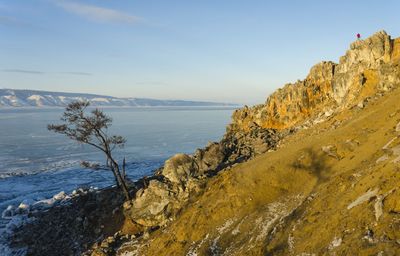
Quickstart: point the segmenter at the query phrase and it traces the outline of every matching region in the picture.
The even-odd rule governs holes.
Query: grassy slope
[[[354,108],[343,112],[309,129],[300,131],[285,140],[281,148],[274,152],[264,154],[248,162],[236,166],[211,179],[204,194],[183,211],[179,218],[166,228],[152,233],[148,239],[142,242],[145,246],[126,245],[121,251],[140,251],[139,255],[295,255],[303,253],[314,253],[318,255],[375,255],[381,251],[388,255],[400,255],[400,199],[400,173],[399,163],[392,162],[396,157],[396,147],[400,142],[394,126],[400,121],[400,89],[396,89],[384,96],[370,102],[365,109]],[[379,191],[376,196],[350,209],[346,207],[369,190]],[[382,198],[383,206],[383,214],[377,222],[375,215],[375,206],[377,199]],[[388,154],[388,159],[375,163],[383,154]],[[388,149],[382,150],[383,146],[396,137]]]

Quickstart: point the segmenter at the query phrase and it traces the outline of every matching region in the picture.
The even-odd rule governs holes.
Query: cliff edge
[[[339,64],[324,61],[313,66],[305,79],[292,84],[288,84],[270,95],[265,103],[250,108],[246,107],[236,111],[233,115],[231,126],[235,129],[249,130],[254,123],[263,128],[283,129],[299,125],[307,119],[335,111],[340,111],[362,101],[380,91],[387,91],[400,82],[398,65],[400,61],[400,39],[393,39],[383,30],[364,40],[358,40],[352,43],[349,50],[340,59]]]

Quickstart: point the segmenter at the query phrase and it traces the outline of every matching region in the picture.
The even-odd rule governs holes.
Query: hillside
[[[0,108],[3,107],[64,107],[70,102],[78,100],[85,100],[90,102],[92,106],[137,107],[160,106],[235,106],[235,104],[220,103],[214,102],[191,101],[179,100],[162,100],[142,98],[120,98],[108,96],[91,94],[72,93],[54,92],[29,90],[0,89]]]
[[[370,38],[354,42],[339,64],[323,62],[313,67],[305,80],[285,86],[271,95],[265,103],[254,107],[237,110],[224,138],[241,138],[237,134],[250,134],[262,130],[277,134],[265,141],[274,140],[263,153],[254,151],[256,143],[251,142],[249,161],[224,168],[201,187],[191,185],[201,179],[188,163],[200,160],[195,153],[194,160],[173,159],[168,160],[161,174],[178,187],[177,194],[187,191],[187,203],[181,204],[181,210],[170,210],[177,207],[170,196],[162,197],[161,202],[151,195],[160,194],[160,185],[155,182],[144,191],[139,191],[132,206],[127,207],[133,220],[145,226],[163,225],[163,227],[140,238],[125,242],[117,251],[119,255],[396,255],[400,254],[399,209],[400,118],[399,59],[400,46],[398,39],[393,40],[384,32],[378,32]],[[225,155],[220,158],[223,162],[233,154],[227,151],[223,140],[219,145]],[[164,221],[160,212],[165,214],[171,221]],[[161,208],[157,208],[153,201],[160,203]],[[176,163],[171,168],[170,161]]]
[[[133,251],[135,255],[394,255],[398,255],[400,251],[400,204],[400,168],[400,110],[399,106],[400,88],[387,95],[374,99],[363,109],[357,107],[343,112],[309,129],[302,130],[286,139],[277,151],[258,156],[254,159],[223,172],[209,181],[202,195],[186,208],[178,218],[169,226],[150,235],[138,248],[129,243],[125,244],[119,251]]]

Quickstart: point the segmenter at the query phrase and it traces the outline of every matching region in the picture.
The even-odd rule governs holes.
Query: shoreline
[[[30,223],[35,220],[35,215],[49,211],[52,207],[61,206],[72,203],[74,198],[83,194],[92,193],[101,193],[108,190],[114,190],[116,186],[113,184],[113,180],[108,170],[87,170],[83,168],[73,167],[69,167],[36,172],[2,178],[0,180],[4,181],[8,179],[29,177],[33,177],[39,175],[55,175],[65,173],[67,177],[74,175],[67,173],[79,171],[84,172],[93,171],[94,173],[101,172],[110,176],[108,183],[106,179],[103,182],[111,184],[100,187],[95,185],[96,181],[94,179],[91,186],[82,185],[73,189],[60,189],[49,196],[43,196],[39,199],[36,200],[26,194],[26,197],[20,200],[16,201],[17,197],[1,202],[5,206],[0,208],[0,255],[6,255],[9,250],[8,240],[14,233],[17,230],[25,225]],[[150,174],[144,174],[132,175],[136,176],[132,182],[137,182],[147,175],[151,175],[161,166],[161,162],[155,161],[154,165],[159,167],[153,168]],[[133,171],[132,169],[128,168],[128,173]],[[11,202],[6,203],[11,200]]]
[[[48,199],[46,199],[29,204],[21,203],[17,208],[13,207],[9,207],[2,215],[2,217],[8,213],[10,213],[9,221],[5,227],[4,231],[0,237],[0,252],[4,255],[25,255],[28,250],[27,246],[31,247],[34,242],[36,232],[43,233],[53,230],[58,230],[59,224],[49,225],[43,224],[56,221],[61,224],[66,224],[71,225],[78,220],[84,221],[85,215],[89,216],[89,214],[84,214],[80,217],[78,216],[81,211],[86,208],[92,214],[96,211],[100,212],[105,210],[107,217],[109,210],[114,211],[113,207],[122,208],[122,195],[116,190],[116,186],[112,185],[104,188],[96,188],[92,187],[87,189],[78,188],[68,195],[63,191]],[[93,198],[96,203],[100,197],[110,197],[106,200],[102,199],[104,203],[96,205],[97,210],[92,209],[93,204],[88,204],[88,198]],[[31,243],[25,244],[21,240],[32,238]],[[91,230],[92,235],[102,233],[97,230]],[[94,240],[90,239],[85,243],[90,243]],[[83,234],[74,234],[74,235],[81,237]],[[94,225],[87,225],[93,229]],[[47,239],[53,239],[51,236]]]

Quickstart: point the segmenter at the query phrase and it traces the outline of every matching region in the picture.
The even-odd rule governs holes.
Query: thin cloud
[[[140,81],[142,82],[137,82],[134,84],[139,85],[167,85],[169,84],[164,82],[158,81]]]
[[[82,72],[61,72],[61,74],[73,75],[84,76],[90,76],[94,75],[92,73]]]
[[[126,13],[112,9],[97,6],[68,1],[58,1],[55,3],[66,11],[85,18],[92,21],[99,22],[127,23],[135,23],[140,21],[141,19],[136,16],[130,15]]]
[[[61,74],[66,75],[83,76],[90,76],[94,75],[92,73],[82,72],[47,72],[31,70],[17,69],[4,69],[1,71],[11,73],[15,73],[34,74],[40,75],[47,74]]]
[[[44,74],[44,72],[31,70],[15,69],[4,69],[3,72],[16,73],[34,74]]]

